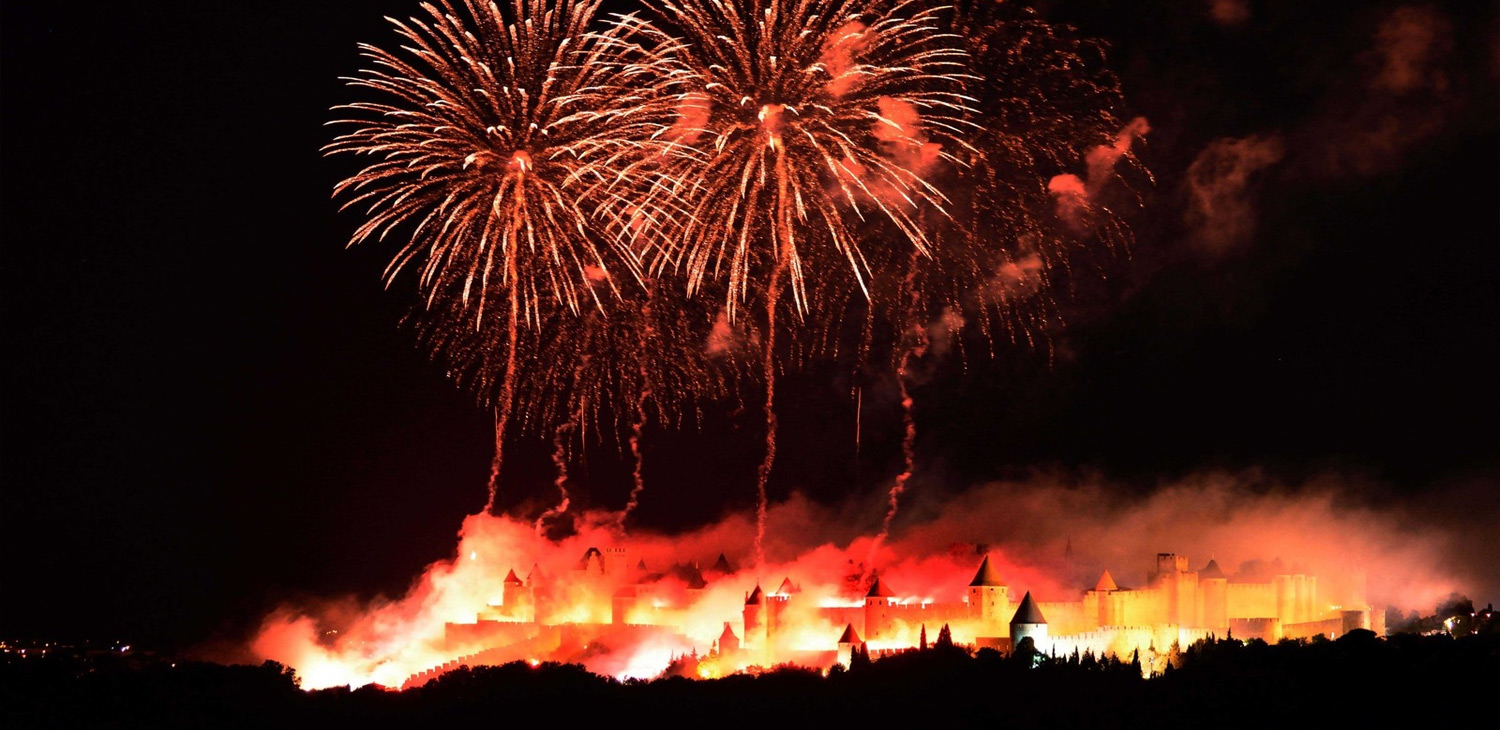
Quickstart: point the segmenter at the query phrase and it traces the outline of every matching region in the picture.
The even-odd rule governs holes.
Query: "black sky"
[[[414,1],[125,4],[91,10],[6,4],[0,24],[0,179],[4,324],[3,459],[0,463],[0,635],[127,638],[183,645],[241,628],[289,595],[398,592],[422,565],[447,555],[460,517],[481,507],[491,440],[489,416],[449,385],[397,323],[407,304],[403,290],[383,291],[379,275],[388,248],[343,249],[357,217],[338,214],[328,194],[350,163],[321,158],[330,106],[351,99],[338,79],[357,70],[356,42],[391,42],[383,17],[415,13]],[[1055,335],[1056,358],[1018,347],[963,379],[937,378],[917,391],[928,485],[950,489],[1031,468],[1090,469],[1137,490],[1199,469],[1262,467],[1289,480],[1327,470],[1358,474],[1406,496],[1465,482],[1500,484],[1500,49],[1496,3],[1247,4],[1247,19],[1216,23],[1209,3],[1046,2],[1042,14],[1107,41],[1129,105],[1119,115],[1148,117],[1153,128],[1139,154],[1156,179],[1131,217],[1138,242],[1106,269],[1110,277],[1063,299],[1069,326]],[[827,372],[793,378],[782,396],[783,441],[772,496],[797,488],[829,501],[882,488],[898,457],[899,414],[889,396],[866,400],[865,443],[856,470],[847,384]],[[645,524],[681,528],[751,504],[760,433],[757,413],[711,415],[703,434],[651,434],[646,447],[654,477],[640,515]],[[1257,231],[1228,250],[1208,250],[1184,218],[1188,166],[1217,139],[1278,139],[1284,150],[1249,190]],[[1401,11],[1437,23],[1417,88],[1380,88],[1384,23]],[[627,466],[600,448],[582,469],[596,504],[619,505]],[[512,502],[550,483],[543,442],[516,440]],[[1495,511],[1493,498],[1460,508]]]

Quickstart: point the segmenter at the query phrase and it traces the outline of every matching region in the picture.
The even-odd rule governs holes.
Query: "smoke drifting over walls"
[[[1254,236],[1257,214],[1255,203],[1255,184],[1258,173],[1280,160],[1284,153],[1284,146],[1278,137],[1264,138],[1252,136],[1241,139],[1221,139],[1214,142],[1200,154],[1188,168],[1186,183],[1189,196],[1189,206],[1185,213],[1188,224],[1193,228],[1194,242],[1207,251],[1223,254]]]
[[[1194,570],[1214,558],[1232,578],[1239,567],[1257,561],[1282,561],[1287,571],[1333,577],[1366,573],[1370,602],[1426,611],[1451,591],[1476,591],[1486,596],[1500,589],[1500,583],[1467,550],[1482,537],[1482,529],[1461,535],[1420,517],[1421,510],[1392,504],[1370,505],[1353,497],[1353,481],[1329,476],[1298,486],[1269,483],[1257,475],[1204,474],[1165,487],[1148,496],[1121,496],[1119,488],[1097,480],[1063,485],[1046,480],[989,484],[942,505],[934,520],[902,530],[893,550],[928,552],[954,539],[988,542],[1017,562],[1034,566],[1058,580],[1071,595],[1092,585],[1106,567],[1123,583],[1141,584],[1156,552],[1187,554]]]
[[[988,484],[951,498],[917,490],[886,542],[876,547],[870,537],[880,525],[879,502],[867,499],[829,507],[795,496],[770,508],[766,566],[749,566],[755,523],[752,513],[738,513],[684,534],[617,533],[612,512],[576,514],[575,534],[553,542],[537,535],[528,519],[475,515],[464,520],[454,557],[431,564],[401,599],[361,605],[347,598],[315,606],[287,606],[268,617],[249,650],[258,659],[273,659],[296,667],[309,687],[376,682],[398,686],[407,677],[451,659],[463,649],[444,644],[445,622],[473,623],[477,612],[500,602],[508,571],[554,580],[574,574],[588,548],[625,547],[631,567],[641,560],[650,572],[692,562],[705,569],[722,551],[739,570],[735,575],[715,577],[684,619],[686,640],[669,645],[613,646],[590,655],[584,663],[595,671],[620,676],[653,676],[676,654],[707,650],[729,620],[737,627],[744,594],[757,584],[770,591],[787,576],[818,605],[858,605],[870,567],[899,596],[926,601],[960,601],[981,555],[987,554],[1015,592],[1030,591],[1041,600],[1076,600],[1107,567],[1122,586],[1142,586],[1158,551],[1187,555],[1194,570],[1214,558],[1230,576],[1263,582],[1268,572],[1318,574],[1320,594],[1333,601],[1363,594],[1374,604],[1426,611],[1453,591],[1493,596],[1500,577],[1482,573],[1498,556],[1474,556],[1474,549],[1496,551],[1479,526],[1444,531],[1415,509],[1356,503],[1346,496],[1349,482],[1331,476],[1293,489],[1249,475],[1206,474],[1164,487],[1149,496],[1121,497],[1119,486],[1099,481],[1045,478]],[[561,581],[564,591],[541,622],[609,623],[612,597],[584,583]],[[808,616],[800,641],[812,648],[830,648],[840,628]]]

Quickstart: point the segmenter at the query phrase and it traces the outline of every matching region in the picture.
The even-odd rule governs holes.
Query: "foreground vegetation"
[[[1220,639],[1188,646],[1164,673],[1146,680],[1132,662],[1083,656],[1055,657],[941,646],[889,656],[827,674],[791,667],[713,680],[666,679],[620,682],[588,673],[580,666],[555,664],[462,668],[402,694],[374,688],[300,691],[293,671],[272,662],[259,666],[227,666],[201,663],[85,664],[63,659],[7,661],[0,676],[0,724],[9,727],[437,727],[594,726],[626,720],[709,727],[843,727],[873,723],[901,727],[1388,727],[1405,722],[1500,721],[1500,635],[1493,631],[1467,636],[1399,634],[1386,639],[1358,630],[1336,640],[1266,642]]]

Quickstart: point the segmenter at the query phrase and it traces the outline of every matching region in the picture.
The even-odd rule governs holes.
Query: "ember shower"
[[[432,565],[404,600],[345,612],[289,609],[269,618],[255,650],[296,667],[311,686],[411,683],[457,661],[576,660],[614,676],[655,676],[679,655],[697,655],[703,677],[786,661],[826,667],[860,645],[877,651],[913,645],[945,624],[962,643],[1004,646],[1027,635],[1039,646],[1121,652],[1162,647],[1221,630],[1270,637],[1334,633],[1379,624],[1362,564],[1295,540],[1274,568],[1237,542],[1197,570],[1180,555],[1160,555],[1136,589],[1120,587],[1134,559],[1098,549],[1081,562],[1029,551],[1002,523],[972,524],[988,503],[901,525],[895,520],[916,461],[911,370],[974,340],[961,356],[978,357],[1011,342],[1046,350],[1046,329],[1059,318],[1052,291],[1095,253],[1125,257],[1133,241],[1120,212],[1151,179],[1132,153],[1150,125],[1121,115],[1122,99],[1096,45],[1001,3],[857,0],[656,1],[625,15],[593,2],[515,0],[506,6],[471,1],[424,6],[425,15],[395,21],[396,50],[361,45],[368,67],[349,83],[367,97],[341,107],[329,153],[356,156],[365,166],[335,191],[366,218],[350,243],[393,241],[388,282],[414,288],[413,328],[454,379],[495,412],[495,448],[485,509],[465,522],[457,558]],[[818,360],[856,371],[885,367],[901,390],[904,463],[874,524],[853,519],[856,534],[835,534],[803,504],[772,505],[765,489],[775,470],[778,376]],[[688,427],[705,408],[761,407],[766,421],[755,512],[685,536],[626,535],[631,509],[649,496],[641,461],[644,426]],[[494,515],[505,479],[504,442],[512,431],[552,440],[559,495],[543,515]],[[568,467],[579,447],[604,438],[628,444],[635,485],[620,511],[569,512]],[[1212,537],[1199,535],[1156,550],[1216,549]],[[569,516],[574,534],[550,541],[547,520]],[[1072,596],[1078,570],[1097,568],[1092,591]],[[1341,523],[1326,513],[1314,526],[1338,534]],[[1108,533],[1116,523],[1101,521],[1080,542]],[[793,540],[777,521],[805,519]],[[1388,562],[1407,566],[1421,545]],[[1451,585],[1435,578],[1421,596]]]

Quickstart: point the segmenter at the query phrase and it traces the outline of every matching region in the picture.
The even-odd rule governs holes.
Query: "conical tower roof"
[[[992,564],[987,553],[979,568],[970,584],[971,587],[982,586],[1005,586],[1006,584],[999,572]]]
[[[1205,567],[1199,571],[1199,575],[1200,579],[1223,579],[1227,577],[1215,560],[1211,559]]]
[[[760,604],[764,601],[763,592],[760,586],[757,584],[754,589],[747,598],[746,605]]]
[[[790,581],[790,577],[785,577],[777,592],[779,594],[788,595],[800,593],[800,588]]]
[[[858,644],[862,641],[858,634],[853,628],[852,623],[846,625],[846,628],[839,638],[837,643],[844,644]]]
[[[710,570],[726,574],[734,572],[724,553],[720,553],[715,563],[711,566]]]
[[[1114,591],[1119,590],[1117,585],[1107,569],[1103,572],[1094,590],[1100,592]]]
[[[1010,623],[1013,625],[1018,624],[1043,624],[1048,623],[1028,591],[1024,596],[1022,601]]]
[[[888,589],[877,576],[866,595],[867,598],[878,597],[893,597],[895,594]]]
[[[510,569],[504,580],[504,583],[518,585],[522,584],[522,580],[518,578],[513,569]]]
[[[733,640],[737,642],[738,638],[732,630],[730,622],[724,622],[724,629],[719,638],[721,645],[726,640]]]

